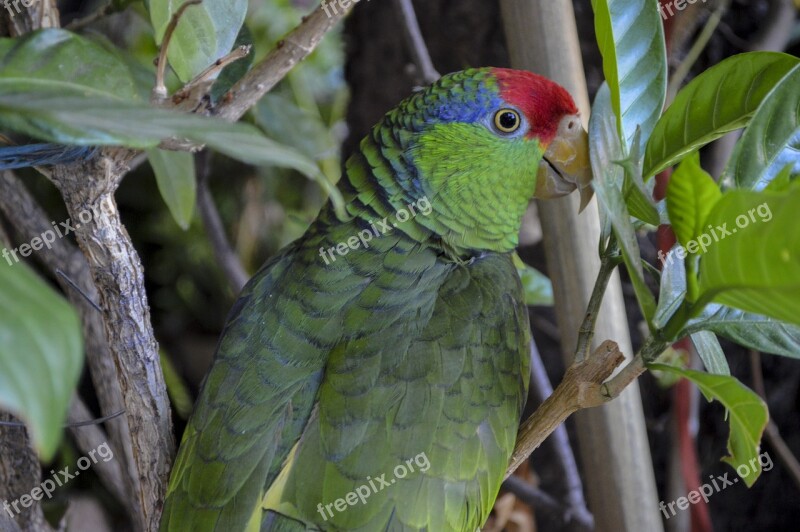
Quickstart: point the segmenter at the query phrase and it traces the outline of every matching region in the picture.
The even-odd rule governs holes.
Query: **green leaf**
[[[11,252],[4,249],[3,257],[0,261],[0,407],[9,410],[24,420],[31,433],[34,444],[44,461],[49,461],[57,450],[70,401],[80,375],[83,359],[82,333],[78,317],[70,305],[23,263],[16,262]],[[29,245],[34,249],[41,248],[43,238],[36,237]],[[15,253],[30,253],[30,249],[25,248]]]
[[[243,24],[247,10],[247,0],[203,0],[202,4],[190,6],[184,11],[169,43],[168,58],[170,64],[183,82],[187,82],[230,51]],[[185,0],[151,0],[149,4],[150,16],[155,32],[157,44],[161,44],[166,29],[174,13],[178,10]]]
[[[166,387],[172,405],[181,419],[187,420],[191,414],[193,406],[192,396],[186,383],[181,376],[172,363],[169,357],[162,351],[159,352],[160,363],[164,377]]]
[[[734,150],[723,176],[724,183],[742,188],[762,189],[788,165],[792,165],[795,173],[800,173],[800,65],[798,65],[778,83],[766,97],[756,112],[750,124]]]
[[[7,94],[16,92],[22,94],[31,90],[46,88],[54,93],[94,95],[119,99],[137,99],[137,93],[132,75],[122,59],[95,42],[61,29],[47,29],[36,31],[18,39],[0,38],[0,91]]]
[[[337,188],[326,179],[317,164],[294,149],[264,137],[255,127],[244,123],[230,123],[217,119],[154,108],[142,103],[70,95],[64,96],[42,88],[25,94],[6,93],[0,88],[0,124],[3,128],[22,132],[34,137],[58,143],[88,145],[122,145],[143,149],[156,147],[161,140],[173,137],[184,138],[210,146],[220,152],[248,163],[257,165],[270,164],[294,169],[316,181],[328,193],[339,212],[343,211],[343,201]]]
[[[619,140],[613,127],[613,117],[610,100],[610,93],[607,84],[603,84],[597,94],[592,110],[589,127],[590,151],[592,166],[596,173],[593,185],[602,213],[609,221],[621,247],[624,261],[632,282],[636,296],[645,319],[650,325],[656,309],[655,299],[645,283],[640,252],[633,225],[622,195],[620,184],[623,180],[623,169],[612,161],[621,159]]]
[[[511,257],[517,269],[523,288],[525,296],[525,304],[529,306],[539,305],[544,306],[552,306],[554,302],[552,284],[549,278],[539,271],[523,262],[515,252]]]
[[[797,210],[800,203],[800,186],[795,185],[783,192],[759,192],[744,190],[732,190],[723,195],[708,217],[709,230],[716,241],[701,259],[699,279],[700,300],[704,302],[712,301],[795,324],[800,323],[800,226],[797,222]]]
[[[730,369],[724,353],[716,336],[713,332],[705,331],[700,331],[695,333],[691,334],[691,339],[699,356],[708,372],[713,374],[722,375],[730,375]]]
[[[658,305],[653,320],[653,324],[658,328],[663,328],[680,306],[684,299],[687,291],[686,282],[686,273],[683,260],[677,257],[677,246],[663,256],[659,250],[659,256],[662,261],[662,271],[659,294]]]
[[[674,373],[686,378],[696,384],[708,401],[717,400],[727,409],[730,425],[730,432],[728,440],[728,449],[729,455],[722,460],[735,468],[738,474],[745,482],[748,487],[752,486],[762,472],[758,454],[761,437],[768,421],[768,413],[767,406],[760,397],[733,377],[724,375],[714,375],[662,364],[650,364],[648,369]]]
[[[158,149],[148,149],[147,155],[154,172],[159,190],[173,217],[182,229],[187,230],[193,216],[196,199],[196,180],[194,158],[193,154],[186,152],[177,152]]]
[[[696,152],[681,163],[670,178],[666,192],[667,209],[670,221],[678,241],[692,253],[697,252],[697,243],[691,246],[694,250],[689,248],[691,243],[706,231],[704,223],[711,210],[722,194],[713,178],[700,167],[699,153]]]
[[[688,154],[732,131],[745,127],[755,111],[769,92],[800,60],[790,55],[773,52],[750,52],[730,57],[700,74],[678,93],[674,101],[659,120],[647,143],[644,161],[645,180],[679,161]]]
[[[762,315],[749,313],[733,308],[717,304],[712,304],[707,306],[699,317],[692,320],[684,330],[684,334],[692,334],[698,331],[705,330],[711,331],[740,345],[760,351],[800,359],[800,327],[779,321]]]
[[[627,147],[633,140],[637,126],[641,128],[641,142],[648,140],[662,111],[666,94],[667,71],[666,52],[662,22],[654,0],[592,0],[597,41],[603,58],[603,69],[611,94],[611,103],[615,116],[619,117],[617,130]]]

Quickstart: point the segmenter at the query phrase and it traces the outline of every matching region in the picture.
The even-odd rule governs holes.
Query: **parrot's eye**
[[[503,133],[512,133],[519,129],[522,121],[518,112],[512,109],[501,109],[495,113],[494,120],[494,125],[497,130]]]

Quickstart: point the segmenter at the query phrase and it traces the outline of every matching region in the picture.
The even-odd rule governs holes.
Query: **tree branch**
[[[566,487],[567,513],[575,520],[583,524],[586,530],[592,530],[594,519],[586,504],[583,493],[583,487],[577,464],[574,456],[565,425],[561,424],[554,430],[551,440],[557,460],[556,465],[559,470],[556,475],[562,478]],[[544,402],[547,398],[553,394],[553,389],[534,341],[531,340],[531,390],[535,392],[540,402]]]
[[[140,514],[136,516],[137,528],[145,530],[157,530],[174,450],[170,408],[159,360],[157,343],[152,328],[141,263],[121,220],[113,195],[127,169],[126,164],[134,152],[119,149],[120,158],[102,157],[70,166],[55,166],[50,177],[61,193],[74,224],[77,241],[87,260],[94,283],[97,289],[112,360],[116,366],[119,385],[129,428],[136,474],[139,482],[134,495]]]
[[[99,294],[91,275],[86,257],[67,239],[55,239],[48,251],[37,255],[61,287],[63,292],[76,310],[81,320],[87,363],[102,414],[107,415],[124,408],[118,381],[117,370],[110,353],[103,322],[103,317],[75,288],[95,302],[99,299]],[[50,218],[16,176],[10,171],[0,172],[0,210],[18,234],[20,240],[29,241],[52,229]],[[132,448],[128,424],[121,417],[108,425],[108,438],[129,490],[120,499],[134,519],[140,512],[132,494],[138,491],[138,477],[135,473]],[[62,276],[56,273],[62,270],[75,287]],[[81,448],[86,453],[95,447]]]
[[[505,478],[511,475],[528,456],[560,425],[575,411],[603,404],[614,398],[606,394],[603,388],[603,383],[622,362],[625,358],[613,341],[604,341],[587,360],[575,363],[568,368],[562,381],[551,395],[520,427],[515,448]]]
[[[327,14],[321,5],[309,15],[303,18],[302,22],[281,40],[277,44],[275,48],[259,63],[252,68],[242,79],[233,86],[217,109],[218,116],[230,121],[237,121],[248,109],[252,107],[283,78],[297,64],[313,51],[326,33],[332,29],[338,21],[345,17],[356,4],[352,3],[346,9],[338,9],[336,13]]]
[[[420,78],[420,84],[429,84],[434,82],[440,78],[440,74],[435,69],[420,29],[414,8],[411,0],[394,0],[395,9],[403,22],[404,33],[409,51],[417,68],[417,77]]]
[[[198,210],[217,261],[223,271],[234,294],[238,294],[244,286],[249,277],[237,255],[231,246],[225,233],[225,229],[208,185],[210,166],[209,161],[210,153],[206,150],[196,155],[197,193],[197,202]]]

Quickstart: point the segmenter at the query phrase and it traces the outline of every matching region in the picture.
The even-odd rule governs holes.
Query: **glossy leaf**
[[[0,260],[0,408],[10,411],[21,418],[30,430],[34,444],[44,460],[49,462],[57,449],[66,419],[68,407],[80,375],[83,358],[82,333],[78,317],[70,305],[22,262],[16,262],[9,249]],[[29,255],[32,249],[43,248],[43,239],[38,237],[27,244],[21,245],[15,253]]]
[[[691,339],[699,356],[708,372],[713,374],[722,375],[730,375],[730,369],[724,353],[716,336],[713,332],[707,331],[700,331],[695,333],[691,334]]]
[[[196,199],[196,179],[194,157],[192,153],[161,150],[156,148],[147,150],[147,156],[155,175],[159,191],[175,220],[182,229],[188,229],[193,215]]]
[[[646,179],[679,161],[688,154],[732,131],[745,127],[763,99],[772,89],[800,60],[790,55],[772,52],[751,52],[730,57],[700,74],[682,89],[657,123],[647,143],[644,160],[644,175]]]
[[[227,155],[255,165],[271,164],[294,169],[315,180],[328,192],[337,208],[341,210],[343,202],[338,191],[325,177],[314,162],[294,149],[265,137],[252,125],[241,123],[229,123],[221,120],[154,108],[142,103],[73,96],[64,96],[44,90],[26,94],[5,93],[0,89],[0,126],[7,129],[23,132],[31,136],[58,143],[93,145],[123,145],[138,148],[151,148],[157,146],[161,140],[173,137],[184,138],[207,145]]]
[[[660,364],[650,364],[649,369],[674,373],[686,378],[696,384],[708,401],[717,400],[727,409],[730,426],[730,432],[728,440],[728,451],[729,455],[722,460],[735,468],[748,487],[753,485],[762,472],[758,454],[761,437],[768,421],[768,413],[767,406],[759,396],[732,376],[717,375]]]
[[[666,190],[666,204],[671,224],[679,243],[687,247],[702,234],[706,232],[705,221],[713,207],[722,195],[718,186],[711,176],[700,167],[699,153],[695,153],[680,164],[671,177]],[[698,250],[696,242],[688,251],[694,253]]]
[[[701,260],[699,284],[700,300],[706,302],[712,301],[795,324],[800,324],[800,226],[797,222],[797,211],[800,204],[800,186],[795,185],[782,193],[733,190],[723,195],[708,217],[707,223],[714,228],[710,231],[719,242],[714,242]]]
[[[111,98],[136,99],[137,94],[132,76],[123,60],[110,51],[90,40],[64,30],[52,28],[34,32],[18,39],[0,38],[0,91],[4,93],[23,93],[45,87],[55,93],[93,95]]]
[[[552,283],[549,278],[539,271],[523,262],[515,252],[513,255],[513,261],[521,280],[525,296],[525,304],[529,306],[539,305],[544,306],[551,306],[554,304]]]
[[[608,86],[604,84],[598,92],[593,106],[589,127],[590,149],[591,162],[595,175],[593,186],[599,202],[601,211],[610,222],[621,248],[624,261],[630,275],[637,299],[643,314],[649,323],[654,315],[656,307],[655,299],[645,283],[639,247],[631,220],[620,187],[623,180],[623,168],[612,161],[620,159],[619,140],[613,128],[613,117]]]
[[[662,259],[662,271],[657,309],[654,316],[653,322],[656,327],[663,328],[681,304],[685,298],[687,289],[686,284],[686,273],[683,260],[677,257],[677,246],[666,254]],[[659,252],[660,259],[662,257],[661,252]]]
[[[620,118],[617,128],[620,135],[625,142],[626,153],[634,137],[637,127],[641,127],[641,142],[648,139],[662,111],[666,95],[667,65],[662,21],[657,9],[657,2],[650,0],[592,0],[597,41],[603,57],[603,71],[610,90],[611,104],[615,115]]]
[[[795,173],[800,173],[800,65],[798,65],[767,95],[735,149],[724,173],[724,179],[726,183],[742,188],[762,189],[789,164]]]
[[[800,359],[800,327],[757,314],[748,313],[741,310],[717,304],[712,304],[707,306],[699,317],[691,320],[686,328],[685,333],[690,334],[702,330],[709,330],[740,345],[760,351]]]
[[[247,0],[203,0],[201,4],[190,6],[184,11],[171,39],[167,53],[169,63],[183,82],[187,82],[230,51],[243,24],[247,10]],[[157,44],[161,44],[166,29],[173,15],[186,0],[150,0],[149,4],[150,16],[155,32]]]

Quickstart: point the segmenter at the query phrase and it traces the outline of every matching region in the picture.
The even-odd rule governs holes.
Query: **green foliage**
[[[797,208],[800,203],[800,186],[795,186],[781,193],[736,190],[726,193],[713,209],[707,220],[720,240],[712,245],[702,260],[699,281],[700,299],[706,302],[713,301],[795,324],[800,324],[800,226],[797,222]],[[732,234],[723,237],[726,230]]]
[[[667,78],[666,52],[662,23],[655,1],[641,0],[591,0],[595,16],[595,28],[598,45],[603,57],[603,69],[610,92],[611,106],[618,121],[617,126],[626,154],[631,145],[637,128],[641,128],[642,142],[649,137],[662,110],[666,94]]]
[[[155,175],[159,190],[174,219],[183,230],[188,229],[194,210],[196,198],[196,180],[194,158],[193,154],[186,152],[171,152],[155,148],[147,150],[147,156]]]
[[[755,349],[800,358],[800,316],[800,228],[790,211],[800,205],[800,186],[791,178],[800,168],[800,59],[784,54],[758,51],[732,57],[700,74],[681,91],[662,116],[665,70],[663,36],[650,26],[661,27],[655,1],[639,0],[627,2],[593,0],[597,36],[607,82],[597,93],[590,122],[590,146],[602,227],[600,254],[609,254],[618,244],[641,310],[660,349],[676,339],[690,335],[709,374],[661,365],[651,367],[693,380],[709,398],[716,398],[728,408],[732,422],[728,462],[735,467],[747,463],[746,483],[751,486],[760,472],[756,450],[768,416],[764,403],[732,377],[716,333]],[[679,244],[662,259],[658,304],[646,285],[635,228],[650,230],[660,222],[672,224]],[[741,189],[722,191],[712,177],[701,168],[698,149],[730,132],[747,126],[725,171],[724,184]],[[666,193],[666,212],[652,203],[653,175],[689,156],[672,174]]]
[[[116,55],[94,42],[61,29],[47,29],[34,32],[17,39],[0,38],[0,94],[24,93],[30,90],[50,89],[54,94],[73,95],[81,94],[88,98],[97,97],[125,100],[138,99],[133,79],[128,69]],[[0,114],[0,123],[4,117]]]
[[[706,306],[698,318],[691,320],[685,329],[687,334],[702,330],[711,331],[743,346],[756,350],[800,359],[800,327],[782,322],[766,316],[746,312],[719,304],[711,304]]]
[[[736,187],[762,189],[788,164],[794,173],[800,173],[800,65],[797,65],[774,87],[755,114],[750,125],[737,145],[725,171],[724,178],[729,184],[735,180]]]
[[[730,369],[722,349],[716,336],[713,332],[703,330],[695,333],[691,334],[691,339],[706,369],[709,373],[721,375],[730,375]]]
[[[243,24],[247,10],[248,0],[204,0],[198,5],[189,6],[182,15],[169,44],[168,57],[171,66],[183,82],[188,82],[210,65],[230,51]],[[150,19],[155,30],[156,42],[161,45],[166,28],[173,16],[186,0],[149,0]]]
[[[621,184],[623,180],[623,170],[621,165],[613,163],[621,158],[620,140],[612,124],[614,120],[610,98],[610,92],[607,85],[603,85],[596,96],[589,127],[590,141],[590,152],[592,165],[595,170],[594,188],[603,213],[613,229],[622,252],[623,259],[630,276],[642,312],[649,324],[655,313],[656,307],[655,299],[646,286],[640,252],[633,225],[622,195]]]
[[[721,192],[711,176],[700,167],[699,154],[695,153],[680,164],[671,177],[667,189],[666,203],[670,221],[678,241],[684,248],[706,231],[705,221],[713,207],[721,196]]]
[[[757,108],[772,89],[800,60],[787,54],[768,52],[753,52],[738,55],[728,58],[699,75],[678,93],[670,106],[659,120],[647,143],[644,161],[644,177],[648,178],[678,162],[687,155],[728,133],[746,126]]]
[[[23,263],[15,263],[10,255],[0,260],[0,407],[7,409],[19,416],[27,423],[34,443],[43,460],[49,461],[57,449],[70,402],[79,378],[83,361],[82,331],[78,317],[70,305]],[[42,247],[42,239],[38,237],[39,242],[32,241],[30,245]]]
[[[726,375],[715,375],[662,364],[651,364],[649,369],[677,374],[692,381],[709,401],[718,400],[727,410],[730,422],[730,432],[728,440],[728,457],[723,458],[724,462],[730,464],[750,488],[761,473],[761,467],[758,457],[760,439],[768,421],[767,406],[760,397],[733,377]]]
[[[516,253],[513,253],[513,260],[521,280],[525,296],[525,304],[529,306],[539,305],[546,306],[552,306],[554,302],[553,299],[553,290],[552,283],[548,277],[538,270],[524,263]]]

